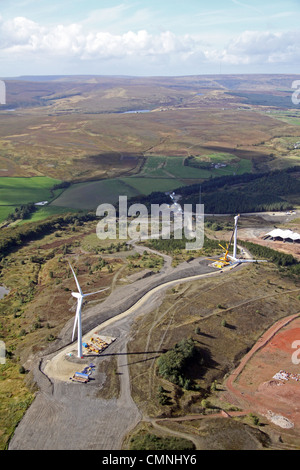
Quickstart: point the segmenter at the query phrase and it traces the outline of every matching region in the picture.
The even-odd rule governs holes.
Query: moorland
[[[0,284],[7,286],[8,292],[0,301],[0,339],[5,341],[7,350],[6,365],[0,365],[0,448],[7,448],[17,425],[38,393],[32,371],[35,360],[59,343],[62,329],[74,315],[75,305],[70,294],[74,287],[67,261],[73,263],[85,291],[101,286],[111,289],[85,305],[87,311],[120,287],[163,270],[166,257],[171,257],[173,267],[200,257],[202,261],[221,252],[218,240],[228,240],[232,230],[232,217],[206,217],[207,240],[203,250],[190,255],[181,247],[161,240],[135,247],[130,244],[97,240],[95,209],[102,202],[116,203],[120,195],[127,195],[132,202],[163,202],[167,191],[177,190],[186,202],[197,203],[200,196],[211,215],[299,209],[300,109],[291,102],[292,84],[298,75],[217,75],[185,77],[105,77],[93,76],[23,77],[6,79],[7,104],[0,106]],[[171,436],[179,435],[208,448],[279,447],[279,430],[260,416],[258,422],[249,413],[225,423],[219,417],[211,418],[212,438],[207,437],[207,422],[201,417],[221,409],[233,411],[234,406],[223,393],[223,380],[234,369],[243,355],[276,320],[299,311],[299,263],[293,256],[265,250],[255,245],[247,245],[252,254],[269,258],[268,265],[252,265],[219,278],[175,286],[152,312],[136,317],[127,347],[132,359],[129,367],[133,399],[146,417],[166,419],[163,423],[143,420],[124,441],[125,448],[161,445],[191,448],[191,441],[170,442]],[[105,375],[107,389],[98,392],[107,398],[118,396],[119,384],[116,355],[103,358],[98,370]],[[261,217],[244,216],[241,220],[242,227],[268,230],[275,225],[288,229],[291,223],[287,216],[268,219]],[[160,371],[169,367],[168,356],[182,360],[183,367],[168,374]],[[298,434],[285,431],[286,447],[297,445]],[[174,419],[195,413],[199,419],[182,424]],[[152,351],[157,352],[144,360],[137,360]],[[297,230],[299,219],[293,218],[293,229]]]
[[[49,211],[55,212],[58,208],[93,209],[107,197],[113,201],[115,193],[132,196],[149,194],[153,191],[166,191],[219,176],[285,169],[298,164],[300,150],[294,146],[299,139],[299,110],[292,102],[292,83],[298,76],[275,75],[249,76],[211,76],[155,78],[113,77],[56,77],[12,79],[6,80],[7,104],[0,106],[0,181],[8,181],[10,177],[46,177],[61,181],[70,183],[61,196],[45,194],[44,199],[52,201]],[[7,213],[8,203],[14,208],[18,203],[13,199],[1,201],[2,220]],[[22,181],[11,180],[11,187],[22,191]],[[257,104],[257,95],[268,96],[267,102]],[[39,202],[39,195],[33,195],[31,202]],[[109,192],[107,179],[113,189]],[[283,99],[278,108],[278,97]],[[35,189],[35,179],[30,186]]]

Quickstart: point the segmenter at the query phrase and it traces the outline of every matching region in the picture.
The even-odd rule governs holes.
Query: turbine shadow
[[[125,366],[134,364],[144,362],[158,358],[162,354],[166,352],[168,350],[164,349],[160,351],[148,351],[128,352],[109,353],[91,354],[85,356],[88,357],[113,357],[124,356],[143,355],[147,355],[151,354],[153,356],[136,361],[132,362],[128,362],[125,364],[123,364],[119,367],[123,367]]]

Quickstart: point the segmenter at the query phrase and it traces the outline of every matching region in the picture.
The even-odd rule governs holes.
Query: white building
[[[300,234],[292,231],[290,230],[274,229],[263,237],[263,239],[268,240],[279,241],[295,243],[300,243]]]

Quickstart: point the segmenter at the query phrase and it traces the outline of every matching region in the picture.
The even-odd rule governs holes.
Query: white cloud
[[[45,31],[36,23],[26,18],[22,17],[16,17],[15,19],[9,20],[5,22],[1,21],[0,26],[0,45],[1,49],[11,47],[17,45],[21,46],[25,45],[26,46],[30,45],[30,40],[38,36],[41,37]]]
[[[288,62],[298,64],[300,57],[300,32],[296,31],[276,33],[268,32],[246,31],[233,40],[232,39],[224,49],[207,51],[206,56],[208,60],[217,60],[231,64],[249,64],[276,63],[280,64]]]
[[[136,54],[142,56],[167,54],[188,52],[193,48],[194,42],[190,36],[177,36],[169,31],[163,32],[157,35],[153,35],[144,30],[136,32],[129,31],[123,34],[113,34],[109,32],[84,32],[82,25],[78,24],[64,25],[58,25],[51,28],[45,28],[32,21],[22,17],[18,17],[6,22],[0,23],[0,50],[13,53],[32,52],[40,52],[69,57],[77,57],[81,59],[97,58],[107,58],[124,57]]]

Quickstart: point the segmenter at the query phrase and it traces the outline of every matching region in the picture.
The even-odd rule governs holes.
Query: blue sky
[[[299,73],[300,55],[299,0],[209,0],[84,0],[18,0],[12,1],[0,0],[0,77],[37,74],[107,74],[130,75],[176,75],[230,73]]]

